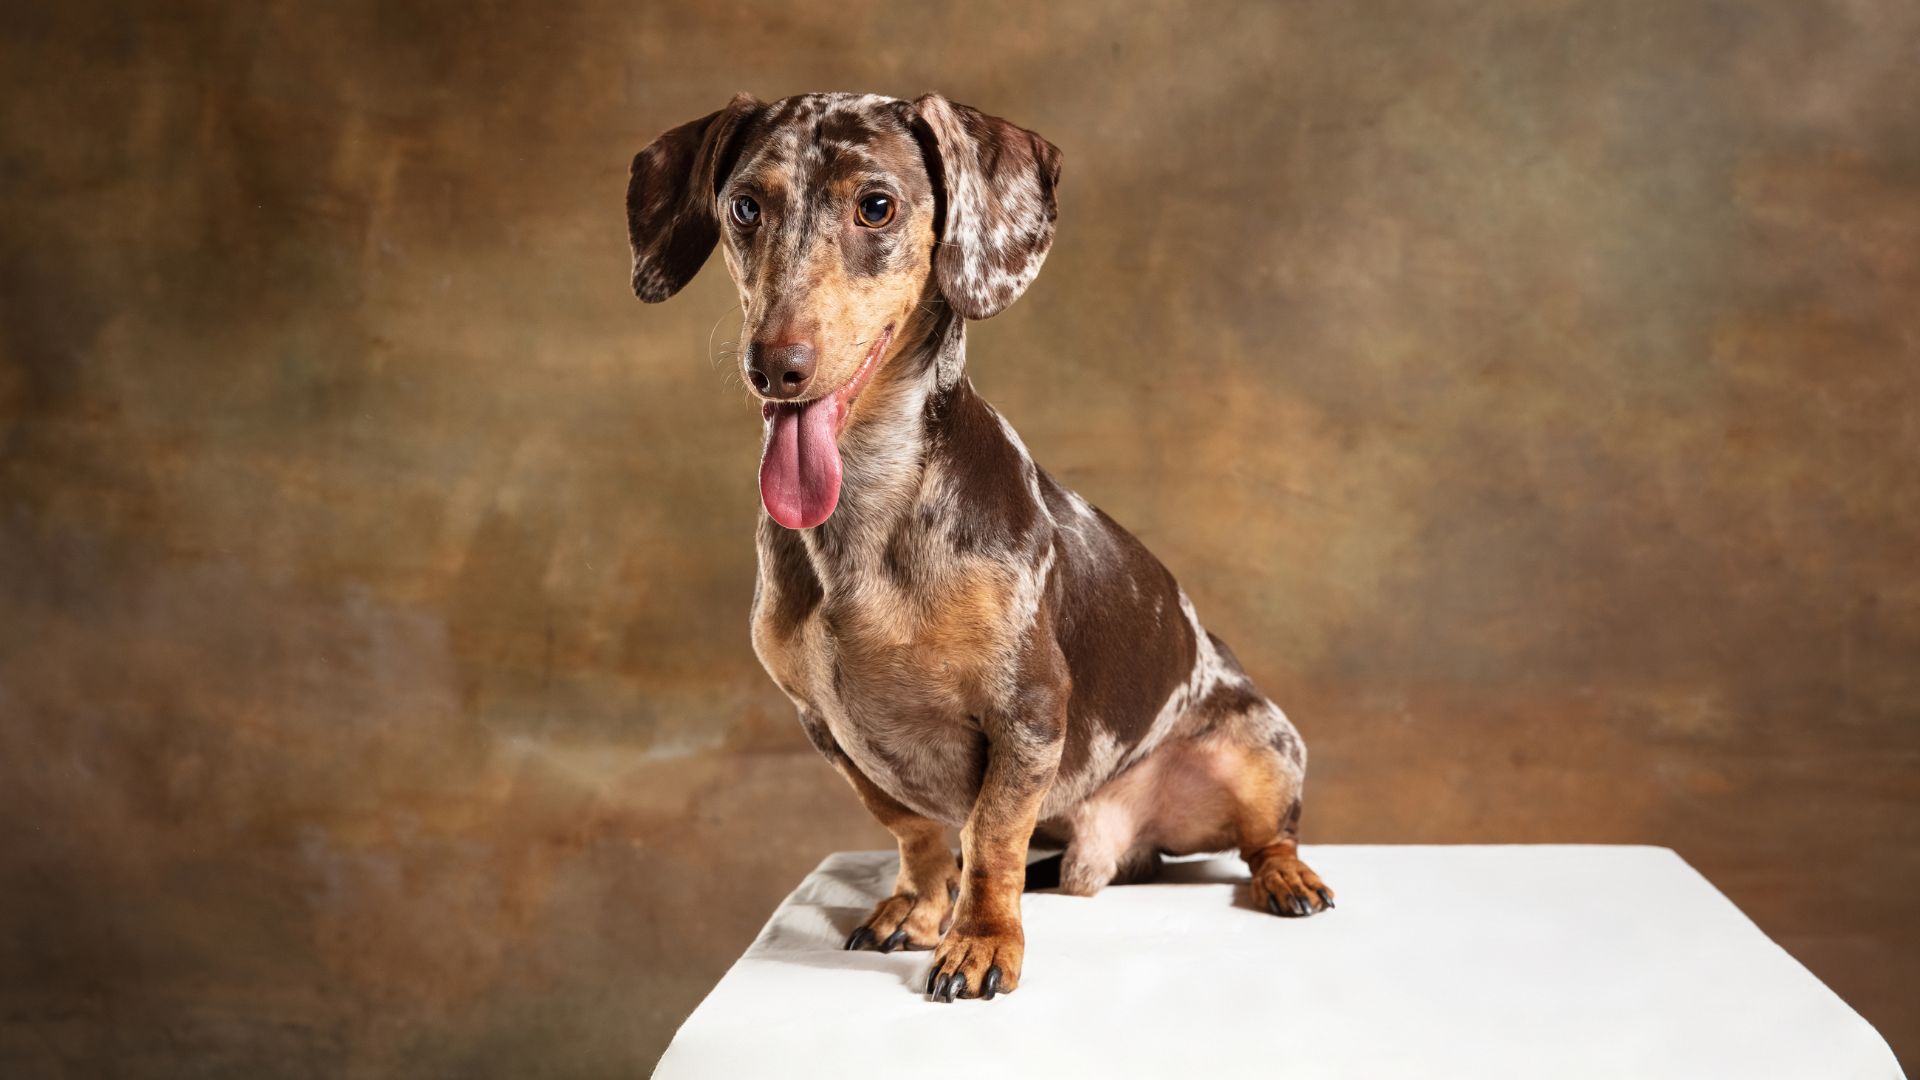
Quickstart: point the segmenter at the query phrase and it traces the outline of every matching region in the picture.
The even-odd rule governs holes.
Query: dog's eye
[[[857,220],[860,225],[870,228],[880,228],[892,221],[895,211],[894,201],[888,196],[880,194],[872,194],[860,199],[857,210]]]
[[[734,196],[731,205],[731,214],[735,223],[744,228],[749,228],[757,225],[760,215],[760,209],[755,201],[750,197],[744,195]]]

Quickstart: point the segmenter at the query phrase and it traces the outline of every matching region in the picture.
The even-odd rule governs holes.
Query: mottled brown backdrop
[[[10,1077],[601,1075],[642,1072],[778,898],[826,852],[887,842],[805,741],[748,646],[758,418],[717,353],[735,325],[718,263],[672,304],[645,308],[630,296],[621,200],[630,155],[657,131],[719,107],[733,91],[938,90],[1044,132],[1066,158],[1058,246],[1029,296],[973,334],[973,377],[1056,472],[1146,539],[1303,729],[1315,751],[1308,842],[1578,841],[1672,845],[1916,1060],[1920,1019],[1920,7],[1906,1],[1131,4],[358,3],[6,4],[0,27],[0,1072]]]

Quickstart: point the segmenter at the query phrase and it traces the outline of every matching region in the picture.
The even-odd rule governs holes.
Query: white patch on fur
[[[1179,602],[1182,613],[1189,623],[1196,640],[1196,659],[1190,683],[1193,700],[1198,700],[1219,686],[1244,682],[1245,678],[1230,667],[1214,646],[1211,638],[1201,624],[1190,598],[1182,589],[1179,594]]]
[[[1040,819],[1046,820],[1068,814],[1117,772],[1126,756],[1126,749],[1115,736],[1096,721],[1089,729],[1086,763],[1071,777],[1060,777],[1048,793],[1041,808]]]
[[[1031,454],[1013,427],[1000,412],[989,405],[988,410],[998,423],[1003,433],[1020,457],[1030,497],[1042,516],[1052,525],[1054,520],[1040,487],[1038,468]]]

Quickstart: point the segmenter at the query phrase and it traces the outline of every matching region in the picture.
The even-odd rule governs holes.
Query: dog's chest
[[[965,819],[985,768],[986,744],[978,718],[1008,694],[1012,659],[1021,639],[1021,581],[1003,567],[954,565],[939,577],[898,579],[881,570],[824,583],[764,554],[753,623],[754,648],[771,676],[811,721],[824,724],[837,746],[877,785],[914,810],[957,826]]]

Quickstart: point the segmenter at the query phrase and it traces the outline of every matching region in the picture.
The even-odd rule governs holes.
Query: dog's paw
[[[929,999],[950,1002],[962,996],[990,1000],[998,994],[1015,989],[1019,982],[1024,951],[1024,938],[1020,926],[1016,923],[1006,927],[956,926],[938,947],[925,985]]]
[[[874,948],[881,952],[890,952],[896,949],[930,949],[938,944],[951,923],[958,889],[957,883],[949,882],[923,893],[897,893],[878,904],[852,932],[844,945],[847,950]]]
[[[1255,906],[1275,915],[1286,917],[1308,916],[1334,908],[1333,892],[1310,867],[1296,857],[1278,857],[1265,860],[1252,875],[1252,898]]]

